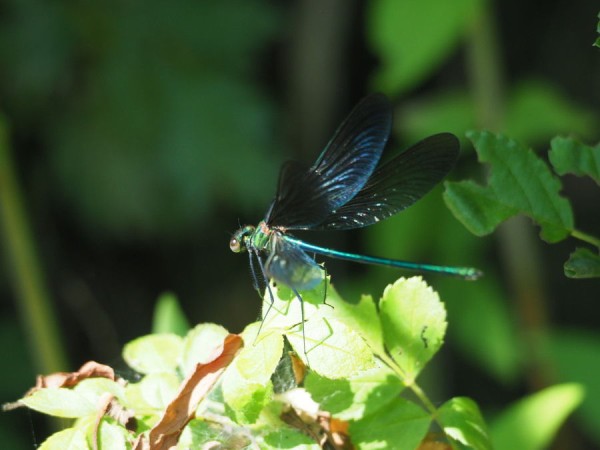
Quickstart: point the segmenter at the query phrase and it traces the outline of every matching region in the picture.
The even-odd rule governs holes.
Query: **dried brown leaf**
[[[238,335],[230,334],[225,338],[223,345],[217,348],[208,363],[198,363],[195,369],[183,382],[179,392],[175,398],[167,407],[158,423],[150,430],[147,444],[139,440],[136,444],[135,450],[166,450],[176,445],[184,428],[193,417],[200,402],[210,391],[233,359],[243,344],[242,338]]]
[[[112,367],[98,363],[94,361],[88,361],[80,367],[80,369],[74,372],[58,372],[44,376],[40,375],[37,376],[35,387],[29,390],[25,396],[29,395],[40,389],[55,387],[72,387],[76,385],[81,381],[88,378],[107,378],[115,381],[115,374]]]

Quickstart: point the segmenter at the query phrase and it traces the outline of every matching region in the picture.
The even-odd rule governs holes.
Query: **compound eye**
[[[241,250],[241,246],[240,241],[235,237],[231,237],[229,245],[232,252],[239,253]]]

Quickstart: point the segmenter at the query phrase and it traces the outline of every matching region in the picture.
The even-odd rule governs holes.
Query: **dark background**
[[[217,322],[236,332],[258,317],[260,300],[253,290],[246,257],[229,252],[228,237],[243,223],[257,224],[273,196],[280,163],[291,158],[311,163],[350,108],[369,91],[384,91],[397,108],[390,152],[435,132],[452,131],[463,139],[463,155],[450,179],[485,178],[463,133],[470,128],[492,128],[524,141],[544,157],[555,134],[571,134],[591,144],[599,140],[600,49],[595,48],[598,2],[545,1],[458,2],[465,15],[439,15],[435,0],[414,5],[414,15],[425,18],[414,26],[398,21],[396,38],[407,47],[405,75],[417,66],[421,42],[438,33],[445,43],[411,79],[389,78],[390,57],[378,42],[385,15],[377,11],[393,2],[328,1],[146,1],[112,2],[1,0],[0,5],[0,110],[31,233],[27,240],[36,250],[47,296],[56,317],[46,316],[58,328],[67,362],[49,368],[29,344],[30,325],[21,304],[10,232],[4,228],[0,277],[0,345],[2,357],[1,402],[14,401],[33,384],[36,373],[52,370],[74,370],[90,358],[126,370],[119,351],[127,341],[151,331],[155,300],[165,291],[175,292],[190,323]],[[485,280],[476,283],[426,276],[448,306],[450,329],[447,344],[426,377],[441,402],[453,394],[474,397],[488,417],[527,393],[559,381],[587,381],[593,368],[600,369],[599,281],[565,279],[562,265],[576,244],[572,239],[552,246],[539,240],[536,227],[527,220],[514,220],[490,237],[474,238],[449,214],[438,189],[409,211],[365,231],[305,236],[312,241],[342,249],[439,264],[478,266],[486,272]],[[349,297],[368,292],[378,297],[385,286],[404,273],[327,261],[327,266],[340,293]],[[565,176],[562,191],[572,201],[578,228],[598,236],[600,225],[598,186],[588,179]],[[587,405],[558,440],[557,448],[586,448],[598,443],[600,386],[589,384]],[[12,449],[29,448],[47,435],[39,416],[18,410],[0,417],[0,440]],[[542,363],[531,334],[547,337],[552,357]],[[587,375],[563,360],[582,347],[580,358],[588,362]],[[487,90],[477,80],[477,57],[497,90]],[[478,108],[490,94],[491,112]],[[445,19],[457,23],[444,35]]]

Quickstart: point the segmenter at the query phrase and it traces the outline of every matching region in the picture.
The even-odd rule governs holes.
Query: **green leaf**
[[[418,3],[389,0],[381,0],[370,3],[367,19],[368,40],[374,52],[378,55],[381,62],[381,68],[375,79],[377,88],[391,94],[397,94],[414,87],[438,67],[454,50],[459,40],[473,19],[480,4],[480,0],[458,0],[451,2],[440,0],[423,0]]]
[[[209,323],[203,323],[196,326],[188,332],[183,341],[182,352],[180,366],[185,376],[189,374],[196,366],[199,363],[205,363],[210,360],[215,349],[222,345],[225,338],[229,333],[225,328],[220,325]]]
[[[471,399],[464,397],[456,397],[446,402],[439,410],[439,422],[445,433],[454,443],[456,447],[482,450],[492,449],[492,446],[486,424],[476,403]]]
[[[466,91],[455,90],[453,91],[444,91],[428,97],[421,97],[414,101],[409,101],[400,108],[399,124],[401,136],[409,142],[416,142],[424,137],[437,133],[441,130],[447,131],[462,136],[466,130],[474,128],[477,124],[473,102]]]
[[[551,149],[549,153],[549,158],[557,173],[561,175],[568,173],[572,173],[578,176],[589,176],[598,184],[600,184],[600,143],[595,147],[591,147],[583,144],[571,138],[557,137],[551,141]]]
[[[89,401],[84,397],[71,389],[63,388],[45,388],[35,392],[28,396],[19,400],[28,407],[42,413],[58,417],[69,418],[78,418],[87,416],[96,413],[96,404]]]
[[[67,418],[80,418],[97,414],[99,402],[100,398],[106,393],[114,395],[119,398],[123,398],[124,394],[123,388],[113,381],[105,378],[90,378],[82,381],[72,389],[66,388],[44,388],[36,391],[18,401],[32,409],[53,416]]]
[[[148,414],[157,414],[164,410],[168,404],[172,401],[179,389],[181,380],[173,373],[166,373],[152,373],[145,376],[140,382],[128,384],[126,390],[126,406],[135,411],[137,415]]]
[[[260,449],[273,450],[320,450],[322,447],[309,437],[299,431],[284,428],[276,431],[271,432],[265,435]]]
[[[222,444],[231,436],[228,431],[232,428],[228,426],[224,429],[225,427],[219,424],[196,418],[191,420],[184,430],[178,444],[180,447],[193,449],[200,448],[208,443],[216,442]]]
[[[573,102],[568,95],[560,87],[553,85],[542,79],[530,79],[521,81],[511,89],[507,103],[504,130],[507,135],[522,141],[532,143],[544,142],[557,134],[566,133],[581,135],[595,135],[598,127],[598,116],[591,111]]]
[[[128,450],[131,448],[129,444],[129,435],[127,430],[120,426],[111,423],[106,420],[102,420],[100,424],[99,443],[100,444],[98,448],[101,450]]]
[[[152,334],[171,333],[181,336],[185,336],[190,327],[188,322],[176,296],[172,293],[167,292],[160,296],[155,307],[152,330]]]
[[[89,449],[85,430],[78,427],[73,427],[65,429],[53,434],[44,441],[39,448],[39,450],[85,450]]]
[[[487,274],[484,278],[468,285],[458,285],[452,280],[443,280],[439,288],[449,300],[444,303],[448,311],[448,321],[452,324],[448,332],[448,341],[458,346],[465,355],[501,383],[509,384],[517,380],[521,373],[523,356],[516,327],[509,307],[510,303],[503,294],[503,290],[492,274]]]
[[[181,354],[183,339],[177,335],[171,334],[155,334],[141,337],[127,343],[123,350],[123,358],[131,368],[141,373],[146,374],[160,372],[170,372],[175,370]]]
[[[124,388],[118,383],[110,379],[98,377],[99,378],[90,378],[80,381],[72,390],[80,395],[90,402],[97,404],[99,403],[99,399],[107,393],[113,395],[120,400],[124,398],[125,392]]]
[[[347,379],[331,380],[310,372],[306,378],[304,384],[305,389],[311,394],[311,398],[320,405],[320,410],[331,413],[334,417],[344,420],[359,419],[375,412],[386,405],[397,397],[405,386],[392,371],[386,367],[382,367],[369,370]]]
[[[567,94],[558,87],[550,84],[541,79],[529,79],[520,82],[508,90],[507,94],[504,132],[516,139],[535,144],[546,141],[557,134],[566,133],[584,136],[594,136],[598,126],[598,115],[571,101]],[[473,102],[467,90],[444,91],[438,94],[419,98],[402,106],[400,110],[400,129],[402,138],[412,142],[443,130],[452,132],[459,136],[463,135],[466,131],[477,127],[477,116]]]
[[[282,336],[276,333],[265,334],[257,335],[260,327],[260,323],[252,323],[242,332],[243,341],[248,343],[239,353],[231,366],[237,368],[239,374],[247,380],[260,384],[266,383],[270,379],[278,364],[283,351],[283,340]]]
[[[397,396],[389,404],[372,414],[349,424],[349,433],[352,439],[352,443],[362,450],[394,448],[399,449],[415,449],[423,439],[430,425],[431,417],[423,409],[411,402]]]
[[[347,325],[334,318],[329,318],[321,316],[314,316],[304,324],[304,337],[301,329],[290,330],[286,335],[290,343],[298,355],[312,370],[321,375],[330,378],[344,378],[374,367],[375,361],[372,352],[360,335]],[[304,351],[306,341],[306,354]]]
[[[407,279],[401,278],[392,285],[388,285],[384,291],[380,304],[380,312],[384,335],[384,340],[389,353],[403,371],[406,377],[414,380],[426,364],[442,345],[446,328],[446,312],[436,292],[423,281],[420,276]]]
[[[241,383],[236,383],[234,387],[230,381],[225,387],[227,389],[226,408],[227,413],[236,423],[243,424],[254,424],[257,420],[262,410],[271,399],[273,394],[273,387],[271,382],[263,384]],[[231,376],[226,375],[223,381],[229,381]]]
[[[480,162],[491,164],[491,173],[487,186],[482,186],[472,181],[454,182],[445,182],[446,189],[444,196],[447,206],[466,228],[476,235],[490,234],[499,224],[510,217],[520,213],[528,215],[541,226],[541,237],[548,242],[556,242],[565,238],[573,228],[573,218],[570,203],[559,195],[561,183],[550,171],[545,163],[530,150],[514,140],[487,132],[471,132],[467,135],[473,142],[478,153]]]
[[[221,386],[224,400],[230,408],[234,420],[239,423],[255,423],[263,407],[271,397],[273,391],[270,379],[277,366],[283,352],[283,340],[282,335],[274,332],[257,335],[260,323],[253,323],[246,328],[242,334],[247,345],[243,347],[224,374]]]
[[[527,397],[515,403],[501,413],[491,425],[492,441],[496,450],[512,450],[516,448],[520,450],[541,450],[549,447],[554,437],[566,419],[583,400],[584,395],[582,385],[570,383],[550,387]]]
[[[600,255],[597,254],[586,248],[577,248],[575,252],[571,253],[568,261],[564,265],[564,272],[567,277],[580,279],[585,278],[596,278],[600,277]]]
[[[600,383],[598,383],[598,373],[600,373],[600,333],[595,331],[571,330],[562,329],[554,331],[550,338],[549,352],[560,380],[580,383],[584,386],[586,395],[581,407],[577,412],[577,417],[589,436],[594,438],[597,444],[600,445]]]
[[[351,303],[342,299],[334,288],[329,285],[327,296],[327,303],[331,305],[330,316],[335,318],[357,332],[366,342],[374,352],[381,354],[385,351],[383,341],[383,333],[380,319],[377,310],[377,306],[370,295],[362,295],[357,303]]]
[[[375,366],[373,354],[366,342],[351,326],[342,321],[346,314],[343,310],[341,319],[336,318],[336,309],[324,303],[325,295],[323,284],[311,291],[299,291],[303,299],[304,314],[302,314],[302,303],[294,297],[290,298],[288,288],[270,285],[275,299],[272,308],[269,293],[265,292],[263,307],[264,319],[262,333],[271,331],[284,334],[299,357],[316,372],[329,378],[347,377]],[[327,290],[327,297],[337,295],[329,284]]]

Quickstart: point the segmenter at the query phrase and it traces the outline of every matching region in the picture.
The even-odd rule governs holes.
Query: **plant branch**
[[[571,231],[571,236],[582,241],[590,244],[593,245],[599,249],[600,249],[600,239],[596,237],[580,231],[575,229]]]
[[[16,178],[10,152],[8,134],[4,120],[0,116],[0,221],[3,234],[2,238],[8,261],[8,266],[12,268],[12,281],[24,329],[28,337],[30,349],[37,370],[42,373],[52,373],[67,369],[67,360],[61,338],[55,313],[44,283],[42,271],[35,247],[25,208],[22,194]]]

